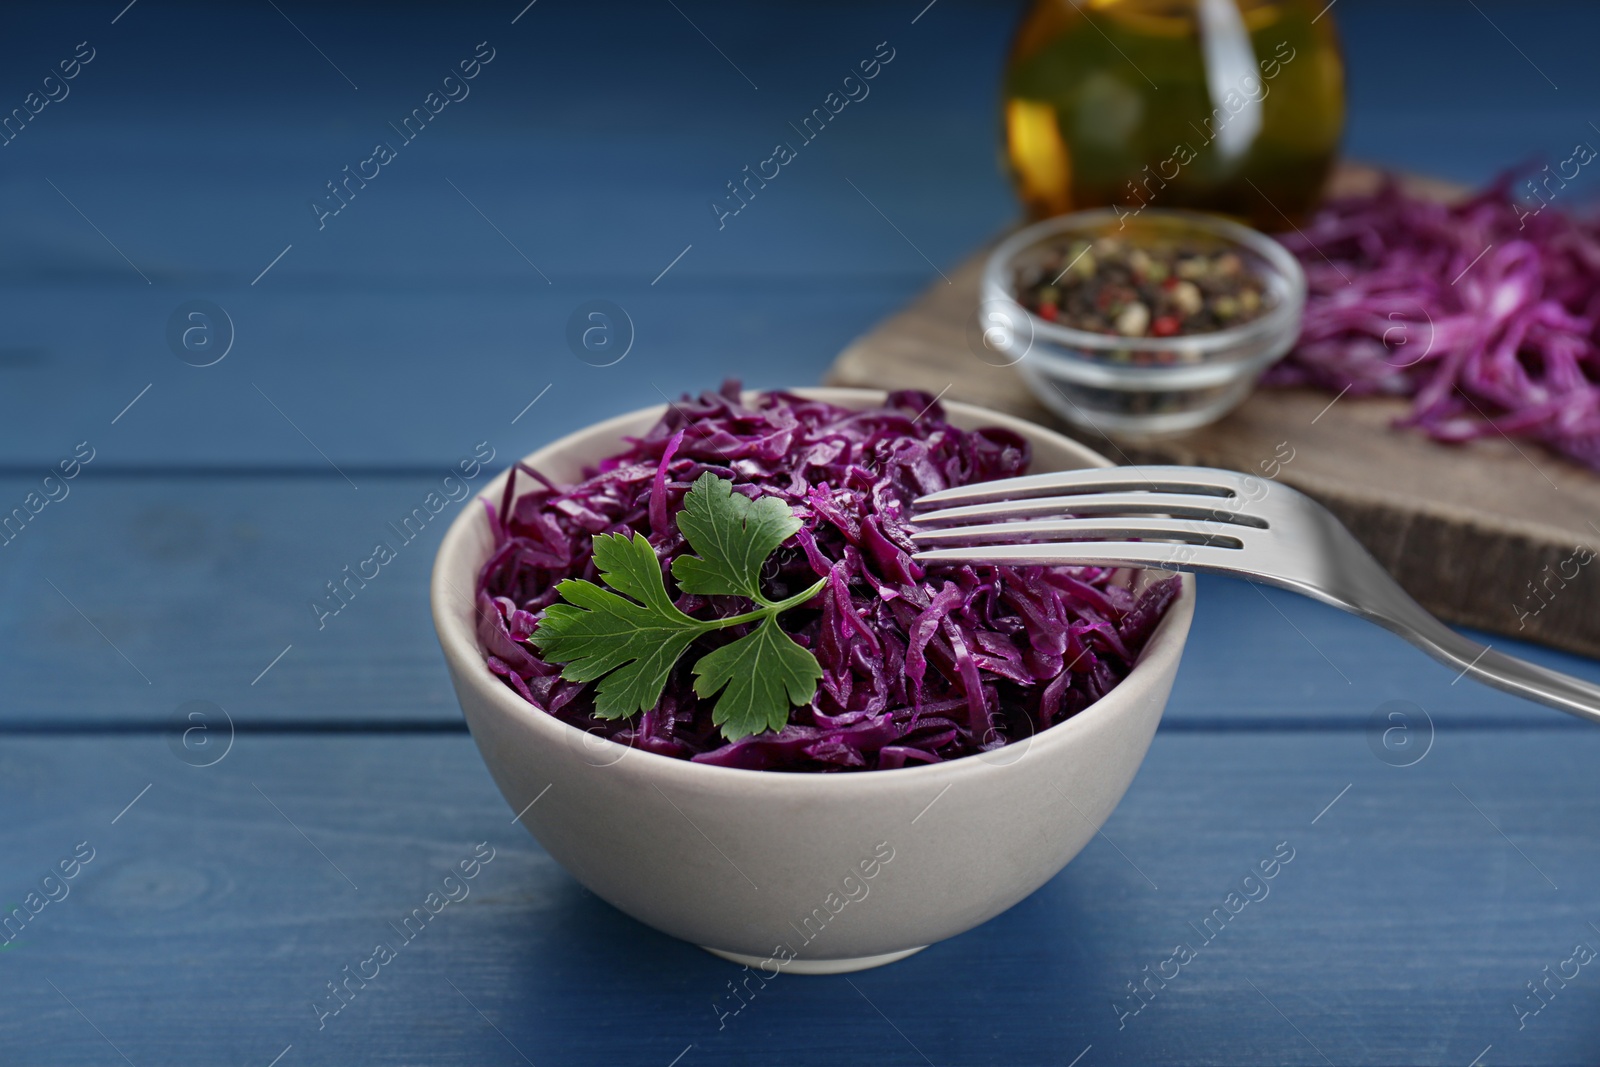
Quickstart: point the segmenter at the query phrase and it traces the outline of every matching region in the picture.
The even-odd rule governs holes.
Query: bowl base
[[[781,970],[788,973],[807,975],[827,975],[848,973],[877,967],[899,961],[921,951],[927,946],[918,946],[909,949],[883,954],[853,958],[833,959],[793,959],[781,965]],[[768,963],[775,962],[772,958],[755,956],[701,946],[706,951],[723,959],[753,968],[759,968]]]

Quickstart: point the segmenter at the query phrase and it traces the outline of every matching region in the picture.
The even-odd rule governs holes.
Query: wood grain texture
[[[459,712],[442,667],[428,609],[427,580],[438,541],[461,505],[450,505],[416,531],[415,510],[443,486],[444,468],[431,475],[356,472],[359,491],[337,475],[98,477],[91,466],[64,500],[48,505],[15,540],[1,548],[8,594],[0,604],[0,658],[8,686],[0,721],[40,724],[163,722],[186,700],[215,701],[239,722],[459,721]],[[369,581],[358,573],[380,541],[396,553]],[[0,487],[16,498],[28,483],[4,477]],[[408,543],[394,527],[411,515]]]
[[[731,1017],[737,968],[636,924],[584,892],[514,825],[468,738],[248,738],[214,768],[181,765],[157,738],[0,739],[1,901],[20,901],[47,868],[85,839],[96,851],[64,900],[47,905],[0,956],[0,1024],[8,1067],[121,1063],[108,1040],[135,1064],[266,1064],[292,1043],[282,1064],[508,1064],[529,1062],[666,1065],[692,1046],[679,1065],[782,1063],[1066,1064],[1091,1044],[1093,1064],[1319,1064],[1467,1063],[1493,1043],[1488,1063],[1592,1063],[1600,984],[1586,966],[1521,1032],[1511,1004],[1581,941],[1597,946],[1600,798],[1582,787],[1600,756],[1600,735],[1486,730],[1441,733],[1419,764],[1399,769],[1377,761],[1360,730],[1287,734],[1158,734],[1145,766],[1103,833],[1051,883],[1002,917],[892,967],[843,978],[780,977]],[[321,1029],[311,1004],[357,963],[482,840],[497,850],[463,902],[447,906]],[[1197,928],[1282,841],[1295,857],[1207,945]],[[1114,1004],[1183,942],[1199,955],[1120,1028]],[[896,848],[923,848],[913,830]]]
[[[652,290],[649,277],[573,282],[530,290],[525,282],[475,277],[410,292],[399,281],[356,286],[309,283],[232,290],[200,289],[229,313],[237,331],[234,351],[212,367],[192,368],[171,355],[163,338],[167,317],[195,292],[187,286],[159,285],[145,291],[100,283],[17,286],[12,291],[29,312],[0,349],[0,467],[46,470],[84,440],[98,451],[92,467],[260,465],[297,467],[451,465],[482,439],[521,455],[546,441],[615,414],[742,378],[752,387],[775,388],[816,383],[840,346],[920,288],[921,275],[789,281],[678,279],[694,251]],[[569,350],[565,327],[576,307],[600,294],[625,309],[635,330],[632,350],[615,366],[591,367]],[[118,338],[140,337],[141,359],[128,359]]]
[[[1119,462],[1204,465],[1258,473],[1284,441],[1295,451],[1280,478],[1329,506],[1420,603],[1448,621],[1600,656],[1600,570],[1573,563],[1575,551],[1600,547],[1600,476],[1533,444],[1498,438],[1449,447],[1393,425],[1408,406],[1401,400],[1344,398],[1309,390],[1257,390],[1236,411],[1211,426],[1171,437],[1108,439],[1065,425],[1037,401],[1014,370],[989,366],[975,355],[966,341],[985,253],[981,253],[842,351],[826,378],[831,384],[924,389],[1063,428]],[[1343,190],[1372,184],[1374,173],[1362,168],[1349,168],[1335,180]],[[1419,193],[1447,198],[1455,188],[1443,182],[1413,181]]]
[[[102,450],[93,468],[0,557],[0,903],[16,902],[79,840],[99,850],[75,887],[0,954],[0,1064],[11,1065],[594,1064],[1323,1064],[1376,1063],[1479,1063],[1593,1064],[1600,1041],[1589,969],[1519,1033],[1509,1003],[1595,921],[1593,740],[1561,716],[1461,682],[1386,635],[1303,600],[1209,579],[1165,728],[1107,832],[1039,893],[989,924],[892,968],[844,979],[780,979],[721,1030],[712,1006],[738,969],[639,926],[585,893],[519,831],[466,736],[385,736],[460,722],[426,615],[425,579],[436,526],[320,632],[306,601],[477,439],[517,455],[568,430],[733,372],[762,387],[813,381],[836,351],[1010,217],[1013,197],[993,162],[997,77],[1011,16],[990,3],[736,4],[539,4],[407,6],[136,4],[12,5],[0,45],[15,104],[75,41],[92,40],[99,57],[6,151],[0,269],[9,296],[0,359],[0,485],[10,503],[80,439]],[[1349,60],[1352,151],[1477,182],[1506,161],[1587,138],[1599,10],[1557,2],[1530,23],[1514,5],[1358,4],[1337,5]],[[482,39],[500,51],[472,91],[322,231],[305,203]],[[746,211],[720,231],[706,203],[882,39],[900,51],[894,65]],[[1110,1003],[1282,839],[1298,858],[1196,963],[1119,1032]],[[322,1031],[310,1004],[481,840],[500,849],[465,903],[451,906]],[[178,702],[211,699],[252,725],[358,723],[350,736],[243,733],[213,768],[180,764],[162,727]],[[562,328],[576,302],[599,296],[630,308],[640,341],[625,363],[602,371],[572,358]],[[235,314],[239,344],[224,362],[202,371],[174,359],[162,331],[176,303],[200,296]],[[1439,721],[1435,749],[1407,771],[1377,762],[1362,725],[1380,700],[1413,699]],[[1562,889],[1553,890],[1448,784],[1454,780]],[[1528,67],[1493,27],[1504,26],[1542,69]],[[358,492],[324,464],[317,447],[349,469]],[[510,418],[550,382],[552,392],[514,426]],[[274,398],[311,440],[270,409],[251,383]],[[126,650],[149,686],[92,628]]]
[[[1003,49],[1010,20],[981,5],[949,3],[873,82],[871,96],[846,111],[747,209],[721,227],[708,206],[746,166],[753,166],[888,33],[910,21],[886,5],[757,11],[719,0],[694,11],[632,0],[607,10],[538,5],[512,25],[523,4],[417,4],[380,26],[364,4],[320,4],[313,26],[290,8],[231,11],[199,4],[149,15],[137,5],[119,21],[82,2],[18,14],[0,48],[5,69],[48,71],[59,48],[90,37],[99,54],[59,107],[51,105],[6,152],[6,206],[0,213],[0,275],[11,298],[0,354],[0,464],[48,465],[87,437],[110,463],[322,463],[318,448],[341,464],[449,462],[474,440],[563,432],[736,375],[765,388],[815,383],[841,345],[915,292],[933,271],[840,175],[841,170],[943,263],[1006,218],[1011,194],[983,146],[992,135],[993,70],[970,56]],[[307,204],[370,152],[482,40],[497,57],[336,216],[319,222]],[[167,350],[167,317],[190,298],[213,300],[232,316],[238,341],[221,363],[197,370]],[[569,351],[565,327],[579,304],[601,297],[628,310],[638,339],[623,363],[592,368]],[[717,53],[685,15],[749,70],[759,92]],[[230,46],[196,55],[173,26]],[[288,16],[361,88],[356,92],[284,17]],[[512,428],[509,421],[547,384],[552,392]],[[114,428],[109,421],[150,383],[153,389]],[[916,154],[880,151],[891,137],[919,145]],[[603,41],[608,60],[599,64],[579,43]],[[304,438],[252,388],[258,385],[304,432]],[[190,144],[205,140],[203,179]],[[110,143],[120,164],[102,165]]]

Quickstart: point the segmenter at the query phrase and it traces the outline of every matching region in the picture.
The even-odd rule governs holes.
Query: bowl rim
[[[815,796],[819,779],[831,783],[820,788],[836,794],[938,781],[942,778],[1005,770],[1040,745],[1053,750],[1123,712],[1138,690],[1155,684],[1170,660],[1175,673],[1192,621],[1195,599],[1194,575],[1180,572],[1181,592],[1151,635],[1131,671],[1111,691],[1076,714],[1028,737],[1016,760],[993,762],[980,753],[932,764],[860,773],[799,773],[708,765],[622,745],[586,732],[527,702],[489,670],[477,640],[470,602],[465,614],[452,611],[462,557],[470,547],[476,524],[488,522],[479,502],[495,503],[514,464],[489,481],[460,508],[441,541],[430,577],[430,607],[436,635],[455,681],[469,684],[497,714],[527,726],[553,746],[599,742],[622,751],[605,769],[639,771],[689,790],[713,791],[721,786],[760,785],[765,793]],[[1085,466],[1110,467],[1116,465],[1082,444],[1055,431],[1017,417],[960,401],[945,401],[946,408],[1030,438],[1039,436],[1082,457]],[[522,457],[524,462],[539,454],[558,450],[573,438],[602,432],[620,439],[628,427],[663,416],[670,404],[657,404],[623,413],[568,433]],[[745,390],[744,397],[778,391],[835,403],[883,404],[889,391],[825,386],[770,390]],[[464,584],[476,589],[477,570],[475,566]]]
[[[1233,349],[1291,331],[1297,333],[1308,290],[1304,272],[1295,256],[1271,236],[1222,216],[1203,212],[1169,208],[1142,209],[1136,216],[1159,225],[1182,224],[1240,246],[1266,262],[1279,275],[1286,289],[1283,298],[1262,316],[1241,325],[1207,333],[1156,337],[1130,337],[1079,330],[1050,322],[1025,309],[1013,291],[1010,270],[1018,254],[1062,232],[1093,227],[1123,219],[1116,208],[1098,208],[1050,217],[1022,228],[1001,241],[986,260],[982,278],[982,302],[999,301],[1023,315],[1030,326],[1033,339],[1043,338],[1065,348],[1098,354],[1114,351],[1161,352],[1179,349],[1211,358]],[[1144,377],[1195,369],[1193,363],[1115,368],[1148,372]],[[1042,353],[1064,360],[1073,360],[1072,353]],[[1083,362],[1099,364],[1102,360],[1080,358]],[[1241,367],[1262,362],[1241,360]]]

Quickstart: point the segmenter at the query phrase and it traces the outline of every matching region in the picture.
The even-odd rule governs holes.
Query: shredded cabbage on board
[[[1413,399],[1404,425],[1415,426],[1439,441],[1458,442],[1488,436],[1535,439],[1593,469],[1600,470],[1600,221],[1577,218],[1535,201],[1520,202],[1511,196],[1511,176],[1506,176],[1482,193],[1454,207],[1408,195],[1392,177],[1374,194],[1336,199],[1324,206],[1302,230],[1278,237],[1302,261],[1309,287],[1298,347],[1263,378],[1268,385],[1309,385],[1357,395],[1394,395]]]
[[[786,393],[764,393],[748,407],[734,382],[672,405],[654,427],[571,486],[559,486],[521,462],[513,469],[498,507],[485,502],[496,546],[477,579],[477,629],[489,668],[527,701],[571,725],[646,751],[728,767],[798,771],[890,769],[973,755],[1028,737],[1081,711],[1125,678],[1181,586],[1177,576],[1153,581],[1135,595],[1130,572],[1101,567],[920,566],[912,557],[908,512],[913,499],[944,488],[1021,474],[1031,460],[1028,441],[1002,428],[963,430],[949,424],[935,398],[923,392],[893,392],[882,407],[858,411]],[[770,556],[762,578],[768,596],[778,600],[826,579],[820,594],[782,616],[783,630],[814,654],[824,673],[811,704],[793,708],[784,727],[726,743],[711,718],[712,700],[696,697],[687,656],[674,668],[657,706],[629,719],[594,716],[593,682],[569,682],[529,641],[564,578],[597,579],[592,542],[596,534],[643,533],[654,547],[669,580],[671,563],[689,550],[675,518],[691,484],[708,471],[748,497],[779,496],[802,526]],[[684,595],[669,583],[679,610],[703,619],[730,617],[749,607],[740,597]],[[705,653],[738,638],[746,626],[731,626],[698,639]]]

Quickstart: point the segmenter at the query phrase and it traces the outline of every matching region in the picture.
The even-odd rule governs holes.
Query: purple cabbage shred
[[[922,566],[913,560],[907,515],[915,497],[949,487],[1021,474],[1029,465],[1029,443],[1003,428],[964,431],[949,424],[935,398],[921,392],[893,392],[882,407],[859,412],[785,393],[766,393],[748,407],[731,381],[718,390],[680,401],[651,430],[569,487],[557,486],[521,463],[513,470],[498,508],[485,502],[496,546],[477,579],[478,633],[489,668],[531,704],[578,728],[662,755],[727,767],[822,772],[901,768],[977,754],[1032,735],[1080,712],[1124,678],[1181,587],[1176,576],[1151,582],[1137,596],[1131,589],[1132,572],[1090,567]],[[688,548],[672,519],[694,479],[708,470],[748,496],[777,495],[793,508],[804,526],[770,558],[764,577],[770,597],[780,598],[828,578],[817,597],[781,618],[786,631],[815,654],[825,674],[811,706],[793,708],[786,728],[726,743],[711,720],[711,703],[692,692],[692,665],[704,652],[742,634],[743,626],[708,634],[679,661],[656,708],[630,719],[603,720],[592,716],[592,684],[568,682],[527,641],[564,578],[599,580],[590,553],[595,533],[644,532],[667,567]],[[687,613],[707,618],[745,610],[742,600],[679,594],[676,604]]]
[[[1374,194],[1336,199],[1319,211],[1304,229],[1278,238],[1302,261],[1309,293],[1298,347],[1263,378],[1268,385],[1306,385],[1358,395],[1408,396],[1413,404],[1400,424],[1417,427],[1438,441],[1457,442],[1500,435],[1538,440],[1592,469],[1600,470],[1600,222],[1513,200],[1509,174],[1470,200],[1451,206],[1407,194],[1392,177]]]

